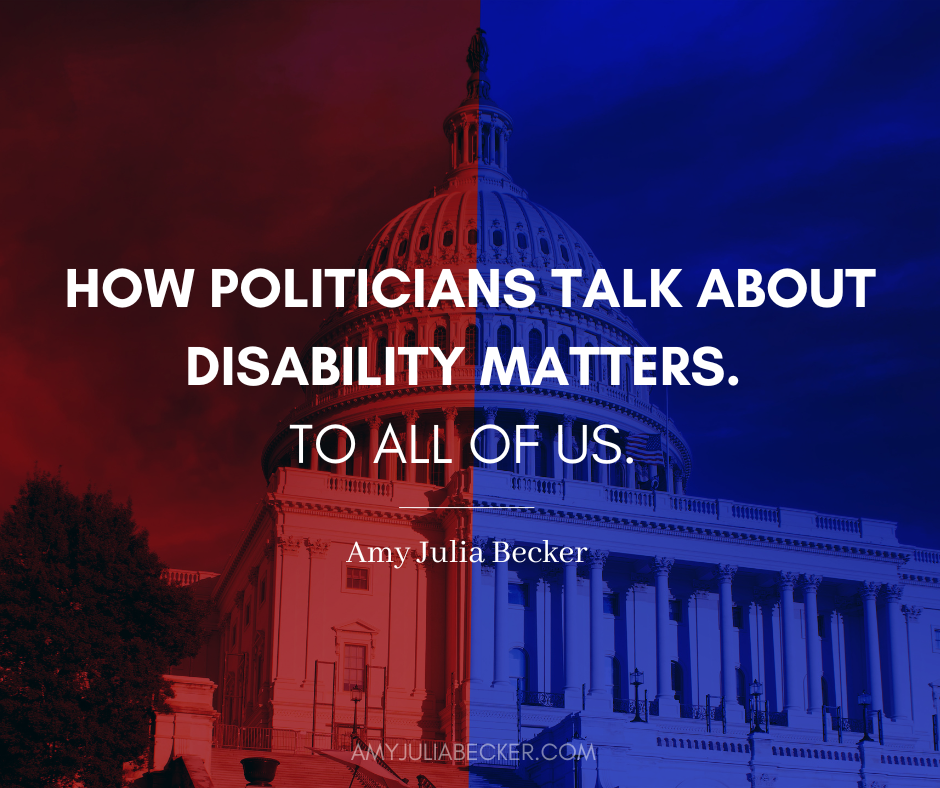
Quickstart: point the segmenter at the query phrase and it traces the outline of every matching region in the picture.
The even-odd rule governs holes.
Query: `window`
[[[464,366],[473,366],[479,364],[477,344],[477,329],[476,325],[470,325],[465,330],[465,337],[464,341],[465,345],[464,362]]]
[[[444,232],[442,242],[444,247],[448,247],[453,245],[454,239],[454,234],[452,230],[448,230]]]
[[[365,673],[366,645],[346,644],[344,652],[343,677],[343,691],[350,691],[356,687],[365,689]]]
[[[940,627],[935,627],[932,632],[933,646],[934,651],[940,652]]]
[[[520,249],[525,249],[528,247],[527,236],[523,233],[517,233],[517,244]]]
[[[583,270],[584,264],[583,256],[579,253],[577,256],[578,258],[579,264],[582,268]]]
[[[746,676],[744,672],[741,668],[736,668],[735,672],[736,676],[736,686],[737,702],[743,706],[747,706],[748,697]]]
[[[495,230],[492,237],[493,239],[493,245],[496,247],[501,247],[503,244],[503,234],[501,230]]]
[[[376,371],[379,375],[383,375],[386,370],[386,351],[388,343],[386,338],[381,338],[377,340],[376,351],[376,359],[375,363],[376,367]]]
[[[683,617],[682,605],[680,600],[669,600],[669,619],[678,623],[682,623]]]
[[[433,342],[435,346],[446,354],[448,350],[447,329],[441,325],[435,328],[433,335]],[[434,366],[441,366],[437,358],[434,358]]]
[[[734,627],[738,629],[743,629],[744,623],[743,608],[739,606],[732,606],[732,622]]]
[[[250,624],[251,616],[251,600],[249,599],[245,606],[245,624],[246,626]]]
[[[346,574],[346,588],[354,590],[369,590],[369,570],[366,568],[361,568],[347,567]]]
[[[603,597],[603,612],[608,615],[617,616],[620,614],[619,607],[619,597],[613,593],[605,593]]]
[[[509,583],[509,604],[519,605],[524,607],[528,606],[529,599],[528,590],[528,585],[523,583]]]
[[[400,241],[397,252],[398,256],[403,256],[407,252],[408,246],[408,240],[409,239],[405,238]]]
[[[382,267],[386,264],[388,256],[388,247],[383,247],[380,254],[378,266]]]
[[[540,238],[540,251],[545,255],[549,255],[550,251],[549,245],[546,238]]]
[[[232,637],[231,641],[233,645],[236,643],[237,637],[237,624],[233,624],[232,631]]]
[[[537,368],[541,360],[542,352],[542,334],[536,329],[531,329],[529,333],[529,355],[528,364],[530,368]]]
[[[558,343],[558,353],[563,371],[567,374],[571,374],[570,340],[566,335],[563,334],[559,336]]]
[[[587,356],[588,363],[589,381],[593,383],[596,379],[596,364],[597,356]],[[586,347],[591,348],[594,346],[590,343],[586,343]]]
[[[435,463],[430,466],[429,475],[429,484],[440,487],[443,487],[445,482],[444,473],[444,469],[440,463]],[[430,445],[428,449],[430,452]]]
[[[474,228],[468,230],[467,239],[467,243],[471,245],[476,245],[478,240],[478,231]]]
[[[427,232],[420,237],[419,242],[419,250],[424,251],[428,249],[430,238]]]
[[[509,327],[504,325],[499,327],[497,334],[497,348],[501,359],[504,365],[508,362],[512,347],[511,330]]]
[[[404,347],[416,347],[416,335],[414,331],[407,331],[404,336]]]
[[[569,262],[570,260],[569,254],[568,250],[566,246],[562,245],[560,248],[562,258],[565,262]]]
[[[259,594],[259,602],[262,603],[265,601],[266,595],[266,578],[261,580]]]
[[[510,678],[515,679],[517,688],[527,692],[528,686],[527,653],[522,649],[515,648],[510,651]]]
[[[825,615],[817,615],[817,628],[818,636],[822,639],[826,639],[827,635],[827,629],[825,623]]]

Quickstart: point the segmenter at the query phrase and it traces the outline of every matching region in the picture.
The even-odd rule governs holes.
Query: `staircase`
[[[349,788],[352,774],[350,769],[344,765],[320,755],[299,755],[213,748],[211,776],[215,788],[246,788],[240,760],[249,757],[273,757],[280,762],[273,784],[274,788]],[[510,769],[475,767],[470,771],[445,764],[396,762],[392,766],[397,774],[408,779],[410,788],[418,788],[417,776],[422,773],[438,788],[536,788],[535,784],[520,777],[518,773]],[[356,781],[353,788],[363,788],[362,783]]]

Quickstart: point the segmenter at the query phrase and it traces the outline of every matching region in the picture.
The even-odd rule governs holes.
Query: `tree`
[[[78,782],[89,788],[121,785],[124,762],[141,762],[148,756],[152,711],[162,709],[171,689],[163,677],[174,664],[198,651],[205,608],[194,600],[189,589],[171,586],[160,576],[164,566],[149,547],[147,532],[137,530],[129,505],[114,504],[110,493],[73,494],[59,477],[40,472],[28,478],[17,500],[0,523],[0,757],[7,786],[70,786]]]

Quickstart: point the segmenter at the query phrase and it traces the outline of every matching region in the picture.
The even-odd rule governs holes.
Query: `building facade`
[[[670,786],[819,785],[821,775],[836,785],[923,785],[940,778],[937,726],[940,698],[940,553],[898,544],[895,523],[688,495],[693,455],[680,431],[650,400],[650,387],[632,385],[629,358],[616,376],[604,354],[593,359],[586,385],[531,385],[519,371],[502,383],[480,384],[480,361],[487,348],[525,348],[531,360],[553,346],[568,369],[571,348],[647,346],[629,318],[616,309],[567,307],[551,269],[581,269],[586,279],[601,266],[583,238],[514,183],[507,168],[512,121],[488,96],[485,43],[478,32],[471,47],[467,98],[444,120],[452,168],[430,197],[385,224],[359,259],[372,278],[390,269],[431,279],[445,269],[463,286],[472,271],[528,269],[539,295],[531,306],[348,307],[331,315],[307,346],[363,349],[385,386],[351,382],[305,388],[305,401],[276,426],[261,458],[269,486],[212,593],[217,611],[218,742],[288,732],[323,750],[344,746],[354,725],[370,742],[469,746],[471,764],[512,763],[539,786]],[[385,368],[385,348],[464,347],[448,385],[433,357],[421,357],[417,374]],[[423,546],[482,549],[487,561],[422,561]],[[643,441],[661,447],[660,460],[609,462],[612,442],[629,457]],[[547,548],[587,548],[582,563],[545,561]],[[493,561],[499,545],[526,549],[523,560]],[[356,552],[388,547],[390,562],[362,562]],[[511,449],[497,464],[483,465],[470,450],[473,434],[477,436],[477,450],[489,459]],[[572,742],[591,753],[580,760],[557,754]],[[371,458],[397,441],[406,457]],[[505,446],[521,424],[529,447]],[[307,425],[303,456],[294,425]],[[315,441],[322,449],[340,463],[316,459]],[[389,295],[408,286],[389,276]]]

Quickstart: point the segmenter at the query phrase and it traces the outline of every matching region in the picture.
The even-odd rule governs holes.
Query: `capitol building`
[[[588,282],[602,264],[574,228],[534,200],[511,178],[512,118],[490,98],[483,31],[470,44],[467,96],[444,120],[451,168],[428,198],[391,219],[368,243],[356,268],[434,273],[446,268],[464,285],[468,269],[529,269],[539,296],[529,307],[349,307],[333,312],[307,346],[366,348],[384,377],[385,347],[465,348],[447,386],[433,357],[422,358],[416,384],[396,368],[392,384],[308,386],[302,403],[276,424],[260,458],[268,485],[223,573],[192,584],[215,604],[209,642],[199,657],[179,667],[176,680],[212,704],[205,747],[158,727],[157,769],[174,753],[201,752],[213,785],[245,784],[231,776],[235,756],[264,755],[283,761],[275,786],[326,785],[327,768],[352,771],[321,754],[348,751],[354,736],[385,753],[389,779],[410,776],[411,786],[487,785],[706,788],[757,786],[926,786],[940,782],[940,553],[898,543],[895,522],[786,508],[784,500],[757,504],[694,496],[693,448],[643,387],[633,385],[629,357],[615,386],[608,356],[594,357],[587,385],[528,385],[518,380],[480,385],[480,363],[486,349],[523,347],[531,360],[549,346],[570,366],[570,348],[648,345],[627,314],[604,307],[565,306],[552,269],[580,269]],[[495,541],[514,547],[588,548],[578,562],[492,561]],[[421,546],[482,548],[486,562],[421,562]],[[480,430],[477,451],[498,463],[482,463],[470,449],[473,433],[488,424],[512,437],[521,424],[535,446],[507,447],[497,429]],[[404,548],[392,563],[350,560],[355,547]],[[390,427],[410,461],[389,454],[370,462]],[[318,460],[312,444],[325,425],[345,425],[356,441],[334,428],[323,433],[322,448],[341,463]],[[302,464],[294,425],[309,425]],[[600,439],[618,445],[625,456],[613,463]],[[377,785],[363,770],[351,779]],[[585,460],[567,465],[558,453]]]

